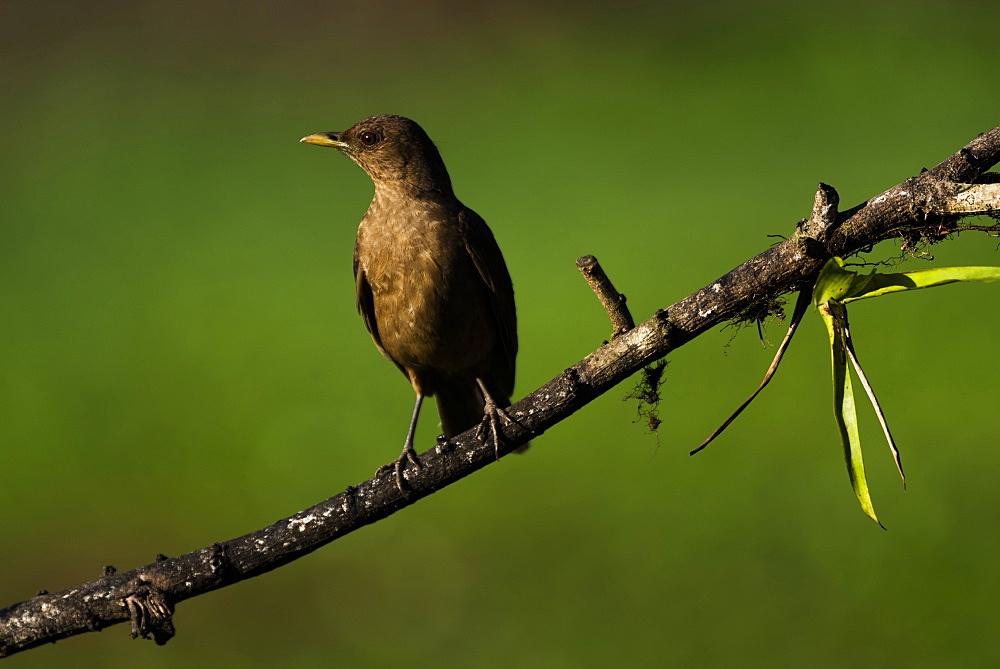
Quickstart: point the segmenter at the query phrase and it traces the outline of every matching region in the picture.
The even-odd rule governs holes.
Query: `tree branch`
[[[579,258],[576,262],[578,268],[593,290],[607,312],[612,322],[613,330],[611,337],[614,338],[634,328],[634,321],[626,303],[626,296],[617,291],[596,258],[592,254]]]
[[[847,211],[837,214],[835,192],[821,185],[811,218],[791,237],[746,262],[695,293],[613,339],[508,409],[514,423],[501,425],[503,439],[496,454],[492,443],[480,443],[472,429],[421,455],[422,469],[405,471],[410,495],[403,498],[390,475],[368,480],[310,508],[253,533],[119,574],[110,572],[97,580],[53,594],[44,593],[0,611],[0,657],[131,619],[134,633],[164,643],[173,633],[171,618],[177,602],[265,573],[313,551],[350,532],[381,519],[495,461],[567,417],[654,360],[661,358],[709,329],[728,320],[755,313],[807,282],[830,256],[850,256],[889,238],[923,236],[938,239],[955,230],[961,216],[997,213],[996,199],[989,196],[990,189],[968,188],[1000,159],[1000,127],[983,134],[936,167],[924,172]]]

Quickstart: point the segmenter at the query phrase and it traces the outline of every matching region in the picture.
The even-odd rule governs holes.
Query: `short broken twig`
[[[633,318],[626,304],[626,297],[616,290],[596,258],[592,254],[579,258],[576,262],[577,266],[601,302],[608,314],[614,328],[611,337],[613,339],[635,328]]]

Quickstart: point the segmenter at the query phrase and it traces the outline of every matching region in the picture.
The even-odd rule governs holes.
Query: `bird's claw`
[[[476,437],[481,441],[487,440],[493,444],[496,459],[499,459],[499,447],[501,442],[504,441],[500,428],[500,424],[504,423],[508,425],[517,423],[505,410],[491,401],[487,401],[484,410],[484,417],[477,427],[476,432]]]
[[[422,465],[415,450],[411,446],[407,445],[401,454],[394,462],[380,466],[376,473],[377,478],[391,470],[394,472],[394,476],[397,488],[404,497],[408,497],[407,486],[405,479],[403,475],[408,463],[413,464],[416,469],[422,469]]]

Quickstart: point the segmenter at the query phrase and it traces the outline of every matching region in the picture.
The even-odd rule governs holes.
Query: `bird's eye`
[[[370,131],[365,131],[360,134],[360,140],[363,145],[368,146],[372,146],[376,144],[380,141],[380,137],[377,133]]]

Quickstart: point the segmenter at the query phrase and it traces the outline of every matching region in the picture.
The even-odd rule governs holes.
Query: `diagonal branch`
[[[502,425],[502,440],[496,453],[492,443],[480,443],[472,429],[421,455],[422,469],[406,471],[410,495],[403,499],[391,476],[368,480],[310,508],[253,533],[174,558],[163,559],[127,572],[106,574],[103,578],[54,594],[43,594],[0,611],[0,657],[85,632],[94,631],[131,619],[134,632],[164,642],[172,633],[171,617],[176,603],[269,571],[309,553],[354,530],[381,519],[495,461],[567,417],[632,374],[717,325],[755,310],[806,283],[831,255],[847,257],[884,240],[933,228],[939,236],[955,229],[960,216],[998,211],[991,205],[959,213],[945,206],[1000,159],[1000,126],[978,137],[944,162],[835,217],[827,201],[813,217],[823,225],[810,226],[742,264],[709,285],[612,340],[507,410],[514,422]]]

